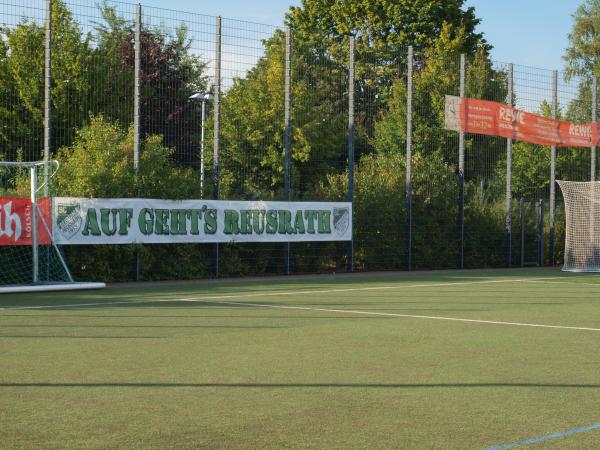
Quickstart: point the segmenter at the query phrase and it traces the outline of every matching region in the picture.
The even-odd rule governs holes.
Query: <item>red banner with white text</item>
[[[551,145],[567,147],[590,147],[598,144],[600,136],[599,123],[591,123],[581,124],[549,118],[527,112],[496,102],[466,98],[449,98],[450,102],[459,103],[459,114],[456,115],[459,123],[458,128],[462,131],[470,133],[497,136],[544,145]],[[455,113],[457,108],[447,107],[446,112]]]
[[[27,198],[14,198],[0,197],[0,246],[27,246],[32,245],[33,235],[33,206],[31,200]],[[42,244],[47,245],[51,243],[51,237],[46,228],[51,232],[52,221],[51,218],[51,198],[43,198],[38,200],[38,209],[39,214],[37,222],[37,228],[38,244]]]

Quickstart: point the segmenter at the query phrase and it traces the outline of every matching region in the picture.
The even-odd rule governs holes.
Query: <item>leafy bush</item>
[[[199,176],[192,169],[179,167],[171,160],[172,150],[163,146],[161,136],[149,136],[143,141],[140,158],[139,196],[133,169],[133,130],[126,131],[117,124],[100,116],[91,118],[90,124],[79,130],[72,146],[60,149],[57,156],[62,166],[55,184],[57,194],[63,196],[106,198],[139,197],[173,199],[190,199],[199,196]],[[133,245],[100,245],[96,246],[69,246],[65,248],[69,264],[78,279],[99,279],[109,281],[132,280],[137,246]],[[201,277],[209,275],[208,258],[198,257],[207,250],[199,245],[152,244],[139,246],[142,279],[172,279]]]

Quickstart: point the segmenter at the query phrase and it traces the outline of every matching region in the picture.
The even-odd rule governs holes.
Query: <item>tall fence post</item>
[[[138,196],[140,192],[139,180],[140,172],[140,88],[141,62],[141,14],[142,16],[141,4],[137,3],[136,6],[135,25],[134,44],[134,131],[133,156],[133,162],[135,178],[136,190]]]
[[[462,130],[459,134],[459,171],[458,175],[459,179],[459,216],[458,220],[459,224],[459,268],[464,269],[464,181],[465,159],[465,135]],[[465,95],[466,63],[464,54],[460,54],[460,97],[464,99]]]
[[[549,223],[550,234],[549,249],[550,265],[554,267],[555,259],[555,197],[556,163],[556,156],[557,148],[554,144],[551,148],[550,188]],[[557,97],[558,75],[558,71],[554,69],[552,79],[552,118],[557,119]]]
[[[214,180],[213,199],[218,200],[220,196],[220,107],[221,79],[221,63],[222,37],[221,16],[216,16],[215,57],[215,71],[213,88],[214,106],[214,154],[213,158],[214,172]],[[219,278],[219,243],[214,243],[214,277]]]
[[[355,72],[355,36],[349,36],[349,57],[348,102],[348,201],[353,203],[354,187],[354,162],[355,158],[354,149],[355,128],[354,117],[354,94]],[[348,269],[351,273],[353,271],[353,235],[348,244]]]
[[[597,107],[597,78],[594,76],[592,80],[592,121],[594,124],[597,120],[597,115],[596,111]],[[596,146],[594,141],[591,147],[591,175],[590,177],[591,181],[596,181]]]
[[[141,145],[140,100],[141,59],[141,30],[142,14],[141,3],[136,4],[134,40],[134,113],[133,117],[134,121],[133,163],[135,180],[136,194],[139,198],[141,188],[139,183],[140,177],[140,149]],[[139,244],[136,248],[134,275],[134,280],[139,281],[141,269],[140,254]]]
[[[51,155],[51,75],[51,64],[52,24],[52,0],[46,0],[45,40],[45,63],[44,86],[44,153],[43,157],[44,161],[44,191],[46,197],[50,194],[49,183],[49,162]]]
[[[413,91],[413,62],[414,56],[413,51],[413,47],[409,46],[408,50],[407,65],[407,97],[406,136],[406,196],[407,218],[406,229],[407,227],[407,271],[412,270],[412,119],[413,109],[412,111]]]
[[[284,186],[284,191],[285,201],[290,201],[291,177],[291,147],[292,143],[291,134],[291,49],[291,31],[289,27],[286,29],[285,56],[284,90],[285,88],[284,98],[285,148]],[[290,274],[291,245],[289,241],[284,244],[285,258],[285,274],[288,275]]]
[[[506,174],[506,215],[507,261],[507,266],[510,267],[512,262],[512,138],[507,138],[507,152],[506,161],[507,165]],[[507,100],[508,106],[513,106],[513,65],[511,62],[508,66],[508,79]]]

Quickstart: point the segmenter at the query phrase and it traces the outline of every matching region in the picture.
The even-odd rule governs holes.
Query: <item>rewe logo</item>
[[[12,237],[14,233],[14,240],[18,241],[21,235],[22,229],[21,219],[18,214],[12,212],[12,202],[7,202],[4,206],[0,208],[0,237],[4,236],[8,237]]]
[[[525,125],[524,118],[524,112],[520,111],[513,108],[509,108],[499,107],[499,116],[502,121],[514,123],[518,123],[521,125]]]

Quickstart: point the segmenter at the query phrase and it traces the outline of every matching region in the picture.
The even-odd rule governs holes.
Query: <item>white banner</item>
[[[156,243],[267,242],[334,241],[352,240],[352,204],[348,202],[306,202],[185,200],[181,201],[149,199],[93,199],[58,197],[53,199],[53,238],[56,243],[62,245]]]

